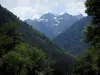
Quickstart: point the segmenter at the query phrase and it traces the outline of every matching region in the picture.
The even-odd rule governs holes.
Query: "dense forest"
[[[55,43],[51,41],[46,37],[42,34],[33,28],[29,25],[22,21],[18,18],[12,13],[7,10],[7,9],[0,6],[0,70],[0,75],[33,75],[37,75],[41,74],[46,75],[57,75],[68,74],[70,71],[72,67],[74,59],[71,55],[62,49],[58,47]]]
[[[85,42],[80,41],[85,38],[84,37],[82,34],[84,29],[87,24],[89,24],[92,19],[92,17],[88,16],[86,17],[85,17],[77,21],[68,28],[65,30],[67,31],[65,31],[59,35],[53,40],[56,41],[59,45],[60,46],[64,47],[66,50],[72,54],[77,56],[82,54],[84,51],[90,47],[90,44]]]
[[[84,39],[81,39],[85,42],[87,42],[91,44],[90,48],[87,50],[85,50],[85,52],[79,56],[75,57],[67,52],[52,41],[50,40],[43,34],[34,29],[33,27],[22,21],[16,16],[5,8],[0,5],[0,75],[100,75],[100,1],[98,0],[87,0],[85,4],[86,6],[86,12],[88,15],[89,16],[93,17],[91,23],[86,26],[83,32],[84,36]]]

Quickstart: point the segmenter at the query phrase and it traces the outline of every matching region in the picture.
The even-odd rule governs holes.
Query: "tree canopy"
[[[93,19],[89,25],[88,24],[84,31],[85,39],[85,41],[91,43],[91,48],[90,48],[79,58],[78,59],[76,64],[73,70],[73,71],[72,75],[100,75],[100,0],[87,0],[85,4],[86,6],[86,12],[88,15],[93,17]]]

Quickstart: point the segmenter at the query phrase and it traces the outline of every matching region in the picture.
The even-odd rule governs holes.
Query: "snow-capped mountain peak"
[[[64,31],[65,30],[78,20],[78,17],[76,16],[71,15],[67,13],[63,13],[62,15],[55,15],[51,13],[47,13],[43,15],[36,21],[32,20],[33,22],[33,26],[31,21],[30,23],[28,22],[29,25],[31,23],[32,26],[39,31],[43,33],[48,37],[51,39],[52,38],[53,38]]]

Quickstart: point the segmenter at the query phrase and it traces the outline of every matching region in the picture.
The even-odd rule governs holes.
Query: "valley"
[[[100,75],[100,1],[98,0],[84,0],[67,1],[64,0],[60,1],[61,0],[56,1],[56,0],[49,2],[46,0],[41,1],[39,0],[24,0],[24,3],[23,0],[8,0],[10,1],[1,0],[0,3],[0,75]]]

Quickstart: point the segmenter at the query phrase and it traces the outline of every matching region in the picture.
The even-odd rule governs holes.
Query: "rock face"
[[[32,25],[35,29],[46,35],[48,38],[52,39],[56,37],[58,35],[64,31],[70,26],[75,23],[75,22],[81,18],[82,18],[82,14],[81,17],[77,16],[73,16],[69,14],[65,13],[61,15],[55,15],[51,13],[48,13],[43,15],[38,19],[33,20],[29,20],[31,19],[25,20],[28,24]]]

